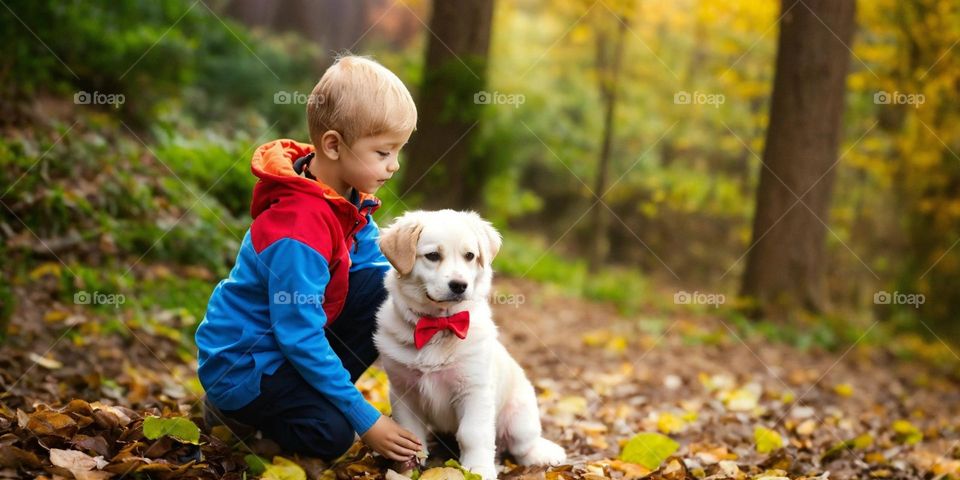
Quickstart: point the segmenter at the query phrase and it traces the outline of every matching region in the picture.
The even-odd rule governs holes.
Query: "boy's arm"
[[[380,233],[377,225],[370,214],[366,214],[367,225],[357,233],[355,237],[356,243],[350,252],[352,264],[350,270],[351,272],[362,269],[369,268],[376,268],[385,272],[390,268],[390,264],[379,248],[379,239]]]
[[[272,327],[281,351],[305,379],[335,405],[346,417],[356,431],[362,436],[381,416],[380,412],[367,402],[363,396],[351,382],[349,374],[327,340],[324,329],[327,319],[322,306],[324,293],[330,277],[327,260],[317,251],[299,240],[287,238],[278,241],[262,251],[260,256],[266,269],[269,309]]]

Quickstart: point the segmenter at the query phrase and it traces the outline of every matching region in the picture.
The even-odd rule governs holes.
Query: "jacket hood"
[[[294,162],[299,158],[313,152],[315,148],[310,144],[287,139],[280,139],[263,144],[256,149],[251,160],[251,172],[260,179],[254,188],[250,214],[254,219],[274,203],[285,197],[293,195],[310,195],[326,199],[339,210],[349,207],[355,212],[368,208],[370,214],[380,206],[380,201],[374,195],[356,191],[359,196],[354,203],[342,196],[331,187],[319,180],[309,179],[299,175],[293,169]]]

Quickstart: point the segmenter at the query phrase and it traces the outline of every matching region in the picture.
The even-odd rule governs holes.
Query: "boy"
[[[399,169],[397,154],[415,129],[417,114],[411,95],[398,77],[377,62],[362,57],[344,56],[326,71],[311,94],[306,108],[312,145],[281,139],[260,146],[252,157],[252,171],[259,179],[254,189],[251,213],[254,219],[241,244],[237,260],[228,278],[216,285],[196,335],[199,362],[198,375],[207,395],[204,406],[208,425],[226,424],[236,431],[257,429],[286,451],[332,460],[346,452],[355,440],[354,431],[374,450],[393,460],[406,461],[423,448],[420,440],[371,406],[353,384],[378,356],[372,340],[376,311],[386,296],[382,280],[389,265],[377,245],[379,231],[371,216],[381,203],[372,194]]]

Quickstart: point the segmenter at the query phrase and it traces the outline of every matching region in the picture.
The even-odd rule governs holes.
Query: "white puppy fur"
[[[393,266],[384,280],[389,295],[377,314],[378,330],[375,339],[390,385],[390,397],[394,420],[425,442],[429,431],[455,433],[460,449],[460,465],[488,479],[497,478],[496,455],[498,447],[509,451],[521,465],[557,465],[566,461],[566,454],[560,446],[542,437],[539,409],[534,389],[520,366],[500,343],[488,301],[493,273],[490,265],[501,246],[501,235],[475,212],[442,211],[410,211],[382,231],[380,244],[383,252]],[[461,339],[448,330],[439,332],[419,350],[414,346],[414,329],[420,316],[447,316],[469,310],[470,324],[466,339]]]

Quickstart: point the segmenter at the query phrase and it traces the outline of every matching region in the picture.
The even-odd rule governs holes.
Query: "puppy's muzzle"
[[[465,282],[454,280],[448,283],[449,288],[454,294],[458,295],[462,295],[466,291],[468,284]]]

